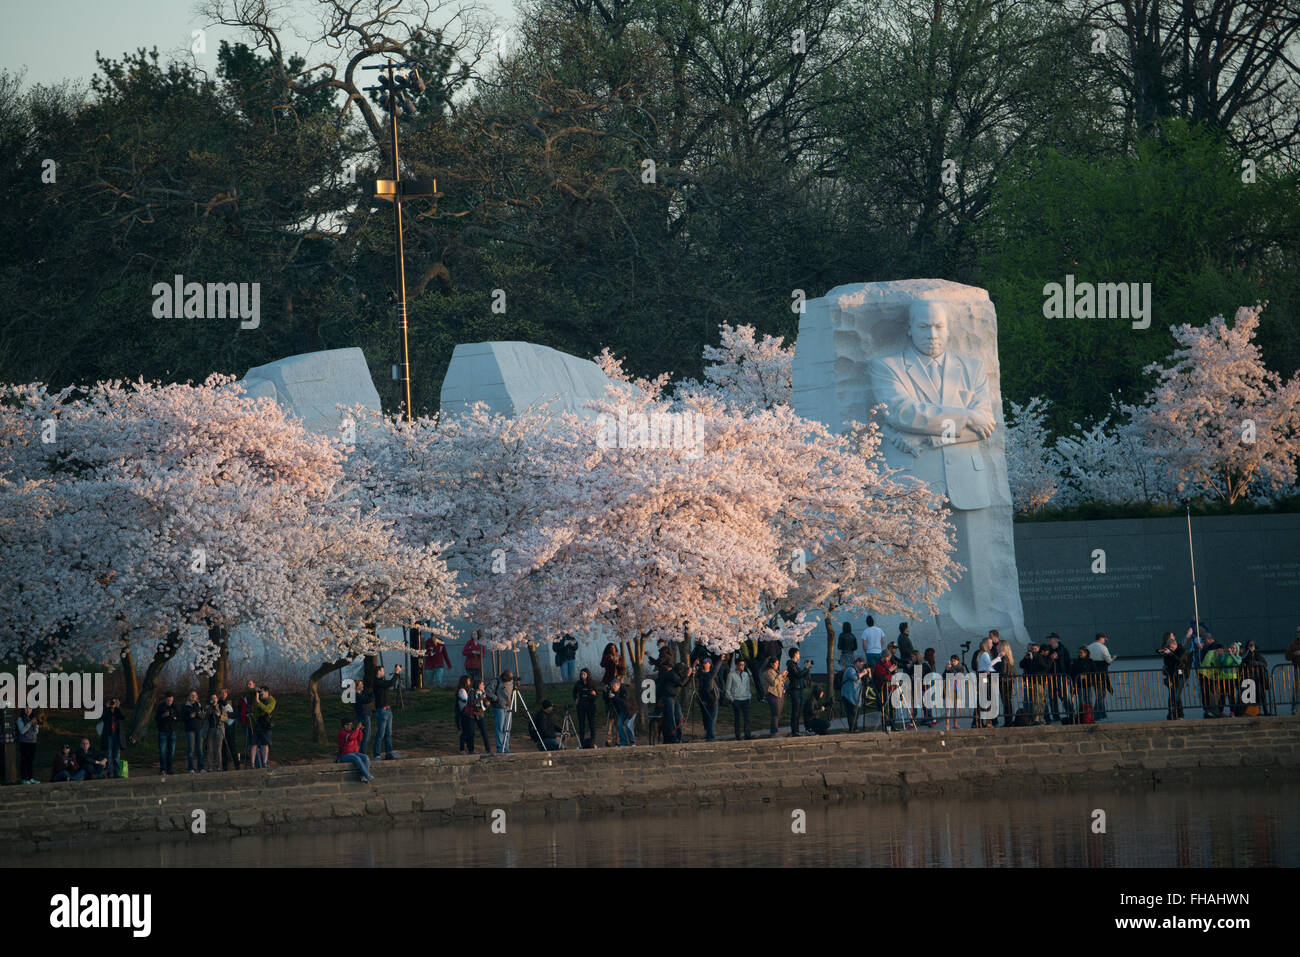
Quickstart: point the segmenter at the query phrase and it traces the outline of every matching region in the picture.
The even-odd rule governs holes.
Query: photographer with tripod
[[[488,690],[488,695],[493,711],[497,754],[510,754],[510,736],[512,725],[512,708],[515,691],[515,678],[510,670],[506,669],[494,680]]]

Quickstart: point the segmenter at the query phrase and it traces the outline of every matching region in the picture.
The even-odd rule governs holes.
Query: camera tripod
[[[517,686],[513,690],[509,709],[510,717],[505,729],[505,734],[508,736],[512,729],[513,719],[513,715],[517,707],[521,707],[527,717],[535,739],[539,741],[541,740],[537,727],[527,706]]]
[[[578,748],[582,749],[582,740],[577,730],[570,712],[570,710],[567,706],[565,709],[559,738],[561,749],[565,749],[565,742],[567,738],[571,737],[578,741]]]

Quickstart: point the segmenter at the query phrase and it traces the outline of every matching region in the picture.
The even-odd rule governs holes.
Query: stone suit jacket
[[[950,440],[944,438],[945,427],[951,430],[956,413],[980,408],[993,417],[987,376],[981,361],[949,352],[945,356],[941,390],[938,395],[915,350],[908,348],[902,352],[877,358],[869,363],[868,372],[876,402],[885,404],[885,437],[916,456],[938,454],[942,455],[945,492],[954,508],[964,510],[985,508],[991,505],[990,477],[977,434],[965,427]]]

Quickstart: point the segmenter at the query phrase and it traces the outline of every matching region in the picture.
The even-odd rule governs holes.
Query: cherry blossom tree
[[[822,425],[790,416],[794,418],[785,432],[793,460],[802,473],[790,487],[790,499],[778,517],[785,553],[789,555],[796,585],[784,598],[786,606],[820,610],[827,640],[827,682],[833,682],[836,616],[869,611],[915,617],[937,613],[937,601],[963,569],[952,560],[952,528],[946,517],[943,497],[932,492],[924,483],[900,475],[884,466],[877,426],[851,423],[844,435],[833,435]]]
[[[40,387],[12,387],[5,406],[0,516],[13,516],[39,484],[50,500],[39,524],[40,546],[32,546],[16,580],[51,583],[16,599],[12,588],[0,594],[22,621],[48,622],[54,639],[45,656],[51,662],[70,654],[106,662],[134,637],[156,642],[129,734],[138,734],[151,712],[156,678],[197,627],[209,636],[192,643],[199,672],[211,670],[223,653],[226,636],[239,625],[252,629],[289,657],[305,660],[361,640],[377,641],[374,630],[387,619],[436,618],[452,607],[450,577],[435,557],[436,546],[396,546],[385,526],[370,518],[343,479],[342,450],[329,439],[309,433],[271,399],[249,399],[229,377],[214,377],[201,385],[99,383],[77,395],[48,396]],[[7,560],[17,548],[6,533],[0,552]],[[43,551],[50,565],[41,569],[30,562]],[[0,636],[13,643],[13,630]]]
[[[720,346],[704,346],[703,356],[708,364],[704,370],[705,382],[685,381],[678,392],[712,395],[728,403],[752,409],[770,409],[780,404],[790,405],[793,393],[792,378],[794,346],[785,347],[783,338],[766,335],[758,341],[753,325],[732,326],[724,322],[720,327]]]
[[[1042,509],[1052,502],[1059,489],[1061,464],[1057,454],[1053,448],[1045,423],[1050,402],[1040,397],[1034,397],[1024,406],[1007,399],[1006,432],[1006,456],[1009,480],[1015,511],[1021,514],[1031,514]]]
[[[1263,305],[1239,308],[1231,327],[1222,315],[1199,327],[1186,324],[1170,327],[1178,346],[1164,365],[1154,363],[1146,369],[1157,376],[1156,384],[1140,406],[1131,410],[1134,433],[1150,453],[1165,462],[1176,480],[1179,494],[1191,490],[1232,505],[1255,490],[1275,491],[1295,483],[1300,459],[1300,372],[1287,380],[1265,367],[1254,339]]]

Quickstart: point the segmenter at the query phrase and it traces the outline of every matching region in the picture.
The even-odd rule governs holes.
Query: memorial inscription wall
[[[1163,631],[1173,631],[1182,638],[1193,616],[1192,580],[1185,518],[1076,522],[1018,522],[1015,527],[1016,554],[1026,625],[1034,641],[1055,630],[1072,648],[1099,632],[1107,632],[1113,652],[1126,658],[1151,656]],[[1256,640],[1265,652],[1286,648],[1300,625],[1300,514],[1192,518],[1200,618],[1219,640]]]

